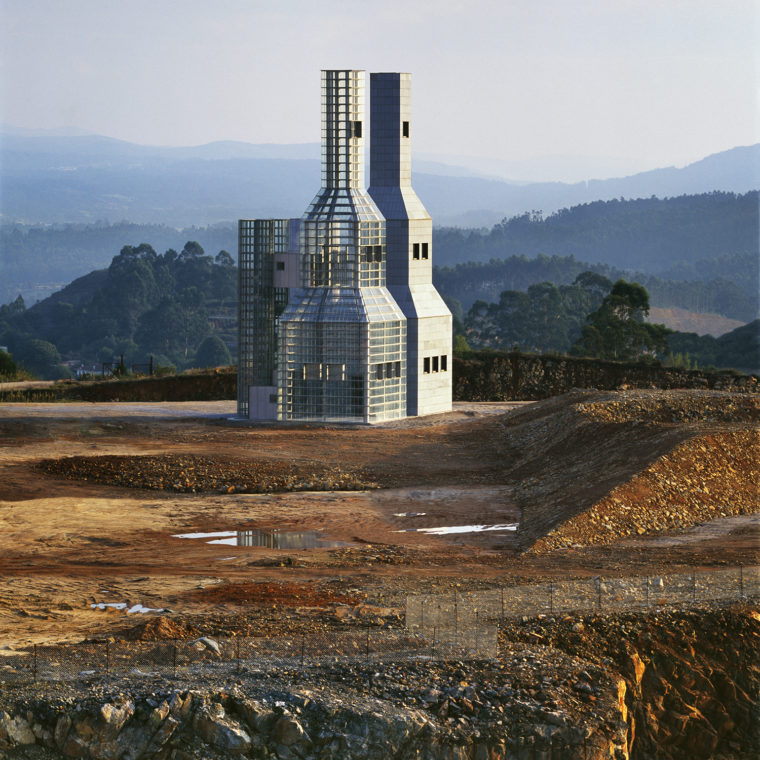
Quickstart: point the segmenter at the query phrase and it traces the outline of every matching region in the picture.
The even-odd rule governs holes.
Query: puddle
[[[290,549],[335,548],[353,545],[351,543],[327,539],[321,534],[316,531],[280,531],[248,530],[246,531],[225,531],[201,533],[176,534],[172,537],[187,539],[204,539],[207,544],[218,544],[234,546],[259,547],[274,549]]]
[[[399,513],[394,513],[394,517],[406,517],[410,518],[424,516],[428,513],[425,512],[403,512]]]
[[[519,523],[510,523],[506,524],[486,525],[442,526],[438,527],[407,529],[395,532],[416,532],[425,533],[433,535],[442,535],[472,533],[491,531],[516,531],[518,527]]]

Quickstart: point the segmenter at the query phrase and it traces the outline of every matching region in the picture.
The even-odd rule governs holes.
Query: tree
[[[197,350],[194,363],[196,367],[210,367],[229,366],[232,362],[230,353],[227,347],[221,339],[215,335],[210,335],[204,339]]]
[[[592,356],[597,358],[629,361],[639,359],[646,355],[652,356],[666,353],[668,349],[667,336],[670,331],[662,325],[650,324],[643,320],[649,313],[649,297],[645,288],[636,282],[629,283],[621,279],[614,284],[610,293],[605,297],[597,310],[588,315],[580,338],[573,346],[572,353],[583,356]]]

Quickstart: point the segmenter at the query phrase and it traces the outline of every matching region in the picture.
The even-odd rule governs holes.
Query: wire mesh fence
[[[545,583],[441,595],[409,595],[406,601],[406,626],[427,638],[434,637],[441,641],[474,640],[473,629],[480,629],[486,639],[497,620],[521,617],[534,617],[541,614],[576,613],[608,613],[694,606],[713,601],[731,601],[760,596],[760,566],[740,566],[725,569],[667,575],[617,578],[596,578]]]
[[[494,626],[491,643],[478,631],[459,640],[435,638],[426,639],[417,633],[406,630],[386,630],[367,627],[348,631],[328,632],[289,637],[217,637],[205,636],[192,640],[168,640],[143,642],[102,640],[55,646],[34,646],[21,654],[0,659],[0,687],[35,683],[96,680],[112,676],[184,678],[196,673],[228,675],[236,673],[264,673],[338,664],[396,662],[411,659],[466,659],[481,655],[485,644],[495,656],[496,634]]]

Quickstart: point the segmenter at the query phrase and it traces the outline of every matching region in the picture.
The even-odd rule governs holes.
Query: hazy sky
[[[357,68],[369,70],[412,72],[415,151],[492,156],[515,161],[541,155],[609,156],[649,166],[681,165],[723,149],[758,142],[758,51],[760,47],[760,0],[278,0],[0,0],[1,103],[3,123],[36,129],[69,126],[144,144],[191,145],[226,139],[254,142],[318,142],[320,68]]]

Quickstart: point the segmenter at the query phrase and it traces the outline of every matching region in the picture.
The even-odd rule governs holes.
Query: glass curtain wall
[[[322,187],[302,218],[300,247],[302,288],[293,291],[291,301],[279,320],[280,357],[279,361],[280,419],[292,420],[344,420],[370,422],[405,416],[406,356],[406,320],[386,287],[385,220],[364,188],[364,71],[322,71]]]

